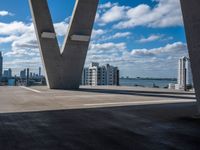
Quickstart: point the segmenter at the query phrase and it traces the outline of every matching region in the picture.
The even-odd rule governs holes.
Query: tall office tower
[[[26,77],[26,69],[25,69],[21,71],[20,72],[20,78],[25,79]]]
[[[99,63],[94,63],[94,62],[90,64],[88,68],[86,68],[83,70],[82,79],[82,85],[89,85],[93,86],[100,85],[119,85],[119,71],[117,67],[110,66],[109,64],[108,64],[104,66],[99,66]]]
[[[30,78],[33,78],[33,74],[34,73],[30,72]]]
[[[187,86],[192,86],[193,84],[192,78],[192,74],[191,69],[190,62],[189,58],[185,57],[183,57],[179,59],[178,68],[178,83],[176,87],[176,89],[182,89],[186,90]]]
[[[11,78],[12,78],[12,71],[9,67],[8,72],[8,77]]]
[[[3,61],[2,52],[0,50],[0,79],[2,77],[3,69]]]
[[[27,69],[26,82],[26,86],[29,86],[29,82],[30,74],[30,69],[28,67]]]
[[[190,60],[188,59],[186,62],[186,85],[190,85],[193,86],[193,80],[192,73]]]
[[[9,68],[8,70],[4,70],[4,75],[3,76],[8,78],[12,78],[12,70]]]
[[[29,68],[25,69],[27,70],[27,74],[26,77],[28,81],[30,74],[30,69]]]
[[[114,85],[115,85],[119,86],[120,84],[119,80],[120,76],[120,72],[118,68],[119,67],[115,67],[114,72]]]
[[[89,68],[84,68],[82,75],[81,85],[88,85],[88,74]]]
[[[186,59],[188,58],[184,57],[179,59],[178,68],[178,83],[180,87],[184,87],[184,86],[186,83]]]
[[[41,67],[39,67],[39,74],[38,74],[40,78],[41,76]]]

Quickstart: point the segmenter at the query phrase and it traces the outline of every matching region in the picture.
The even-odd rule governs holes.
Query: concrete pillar
[[[196,94],[198,110],[198,111],[200,115],[200,0],[180,0],[182,9],[184,22],[185,26],[186,35],[188,47],[190,59],[191,61],[191,65],[193,76],[193,80]]]
[[[29,0],[31,11],[36,32],[37,38],[39,42],[42,59],[46,74],[46,77],[49,88],[54,89],[78,89],[80,84],[82,72],[84,65],[91,36],[91,34],[96,14],[98,4],[98,0],[76,0],[75,8],[74,9],[69,27],[68,32],[66,36],[64,44],[61,50],[60,49],[57,40],[51,17],[48,6],[47,0]]]

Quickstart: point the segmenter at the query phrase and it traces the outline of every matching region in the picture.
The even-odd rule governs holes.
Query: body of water
[[[177,82],[176,80],[170,79],[161,79],[163,80],[159,79],[161,80],[155,79],[120,79],[120,85],[123,86],[136,86],[145,87],[149,87],[153,88],[151,87],[163,88],[167,88],[169,84],[169,83],[173,83],[176,84]]]

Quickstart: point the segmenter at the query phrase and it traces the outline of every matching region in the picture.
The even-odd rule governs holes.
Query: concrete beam
[[[186,35],[189,54],[191,62],[191,66],[193,75],[193,79],[196,95],[198,107],[199,115],[200,113],[200,1],[198,0],[180,0],[181,2],[182,11],[183,15],[184,22]]]
[[[78,89],[80,84],[82,72],[84,65],[89,45],[90,39],[95,18],[98,4],[98,0],[76,0],[76,2],[69,28],[68,32],[66,36],[64,44],[62,49],[60,50],[57,40],[55,31],[48,6],[47,0],[29,0],[32,15],[36,33],[39,42],[41,55],[46,74],[46,77],[49,88],[54,89]]]

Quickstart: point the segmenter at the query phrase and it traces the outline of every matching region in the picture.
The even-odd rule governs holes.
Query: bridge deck
[[[102,107],[132,105],[155,104],[166,103],[187,102],[191,102],[195,101],[194,94],[192,93],[188,93],[172,91],[164,89],[135,88],[123,87],[87,87],[84,86],[78,91],[50,90],[45,87],[33,87],[29,88],[23,87],[0,87],[0,112],[15,112],[38,111],[51,110],[68,109],[81,108]]]
[[[193,93],[176,92],[165,90],[138,88],[112,87],[95,88],[85,87],[78,91],[63,91],[49,90],[44,87],[36,87],[28,89],[17,87],[0,87],[0,149],[7,150],[46,150],[44,149],[53,150],[87,150],[91,149],[100,150],[117,150],[150,149],[154,150],[167,149],[200,149],[200,131],[199,129],[200,123],[199,119],[194,119],[190,118],[195,114],[196,107],[194,101],[194,97]]]

